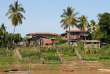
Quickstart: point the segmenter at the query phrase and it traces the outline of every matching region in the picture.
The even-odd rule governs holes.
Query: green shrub
[[[8,56],[8,53],[6,49],[4,48],[0,48],[0,55],[3,56]]]
[[[43,53],[47,52],[48,49],[47,48],[43,48],[39,50],[41,51],[39,52]]]
[[[74,52],[74,47],[72,45],[68,44],[62,44],[59,46],[59,50],[62,54],[62,52]]]
[[[48,48],[48,52],[56,52],[56,48],[54,47],[50,47],[52,48]]]
[[[108,45],[102,47],[103,50],[110,50],[110,44],[106,44]]]
[[[15,63],[15,59],[11,57],[0,57],[0,65],[4,65],[13,64]]]
[[[35,56],[36,58],[40,58],[40,52],[36,50],[32,49],[28,50],[30,49],[21,49],[19,50],[23,58],[24,57],[31,57]]]
[[[58,44],[62,44],[66,43],[66,40],[63,40],[61,36],[59,36],[56,38],[58,42]]]
[[[110,57],[108,56],[99,56],[99,58],[100,60],[105,59],[110,59]]]
[[[78,50],[81,51],[85,50],[84,49],[83,43],[80,39],[79,41],[77,41]]]
[[[45,60],[56,60],[60,61],[60,60],[59,56],[55,53],[45,53],[47,54],[42,54]]]
[[[87,48],[84,50],[85,54],[90,54],[90,48]]]

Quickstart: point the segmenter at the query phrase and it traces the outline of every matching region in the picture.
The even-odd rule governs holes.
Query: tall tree
[[[88,26],[88,30],[90,30],[92,32],[96,31],[94,30],[99,30],[100,28],[100,26],[96,24],[97,23],[93,20],[91,20],[89,25]]]
[[[77,12],[74,13],[75,9],[71,8],[73,7],[69,7],[65,10],[64,8],[63,12],[64,11],[62,15],[61,16],[63,19],[59,22],[62,23],[61,27],[64,27],[62,28],[67,29],[69,26],[69,33],[68,31],[69,36],[68,34],[69,38],[68,36],[68,42],[69,44],[70,34],[70,27],[71,25],[73,29],[74,25],[77,25],[77,19],[76,15],[79,13]]]
[[[85,15],[81,15],[83,16],[79,17],[79,23],[78,27],[80,30],[84,30],[85,32],[85,28],[86,29],[88,25],[88,21],[86,16]]]
[[[15,31],[15,27],[18,26],[19,23],[19,25],[22,24],[22,19],[26,19],[25,18],[22,14],[21,12],[25,13],[25,11],[23,7],[22,8],[22,4],[18,4],[18,1],[17,1],[15,2],[13,3],[15,4],[10,4],[8,12],[7,11],[6,16],[9,15],[8,19],[11,19],[12,25],[14,26],[14,30],[13,33],[13,35]]]
[[[5,39],[6,27],[4,26],[4,22],[1,26],[2,34],[2,45],[6,44],[5,43]]]
[[[110,43],[110,13],[109,13],[106,12],[102,14],[98,14],[99,23],[97,24],[100,26],[100,30],[103,34],[105,36],[101,39],[103,43],[104,42]]]
[[[85,34],[85,30],[89,24],[86,16],[85,15],[81,15],[83,16],[79,17],[79,23],[78,27],[79,29],[84,31],[84,35]]]
[[[95,30],[92,34],[92,39],[95,40],[102,40],[100,39],[104,38],[104,34],[99,30]]]
[[[0,28],[0,41],[2,45],[3,47],[5,43],[5,39],[6,27],[4,25],[4,23],[3,23]]]

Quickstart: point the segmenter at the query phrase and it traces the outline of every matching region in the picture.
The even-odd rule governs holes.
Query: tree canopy
[[[63,19],[59,22],[62,23],[61,27],[64,27],[62,28],[67,29],[69,26],[69,30],[70,31],[70,25],[71,27],[72,25],[72,29],[76,24],[77,26],[77,19],[76,15],[79,13],[77,12],[74,13],[75,9],[71,8],[73,7],[69,7],[65,10],[64,8],[63,12],[64,11],[62,15],[61,16]],[[68,43],[69,43],[70,35],[70,33],[71,32],[69,32]]]
[[[79,17],[79,23],[78,28],[81,30],[85,30],[88,25],[89,24],[86,16],[85,15],[81,15],[83,16]]]
[[[18,4],[18,1],[14,2],[14,4],[10,4],[8,12],[7,11],[6,16],[9,15],[8,19],[11,19],[12,25],[14,26],[14,30],[15,32],[15,27],[19,25],[17,24],[22,24],[22,19],[26,19],[25,18],[21,12],[25,13],[25,11],[23,7],[22,6],[21,8],[22,4]],[[14,33],[14,32],[13,31],[13,33]]]
[[[20,41],[22,41],[22,39],[23,39],[19,33],[15,34],[12,35],[12,34],[7,32],[6,29],[5,25],[3,24],[5,23],[3,23],[0,28],[0,48],[1,46],[5,47],[9,46],[11,43],[11,35],[12,37],[16,44]]]
[[[98,25],[100,26],[100,30],[103,34],[103,36],[102,41],[105,42],[110,43],[110,13],[105,12],[105,13],[99,15],[98,20],[99,18],[99,22]]]
[[[79,13],[77,12],[74,13],[75,9],[71,8],[73,7],[69,7],[65,10],[64,8],[63,12],[64,11],[62,15],[61,16],[63,19],[59,22],[63,24],[60,26],[64,28],[64,29],[69,28],[67,27],[71,25],[73,28],[75,24],[76,26],[77,24],[77,20],[75,19],[77,19],[76,15]]]

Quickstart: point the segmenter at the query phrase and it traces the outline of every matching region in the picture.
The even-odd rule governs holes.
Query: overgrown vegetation
[[[50,47],[52,48],[42,48],[40,51],[42,55],[42,56],[44,59],[46,63],[50,64],[54,63],[57,64],[60,63],[58,64],[62,63],[60,61],[59,55],[58,57],[56,50],[58,48],[54,47]]]
[[[85,48],[84,49],[82,45],[82,43],[80,40],[78,43],[78,50],[82,56],[84,60],[89,61],[99,61],[103,62],[104,65],[106,65],[110,64],[108,61],[109,59],[110,61],[110,44],[106,44],[108,45],[101,47],[103,48],[88,48],[90,47]],[[82,49],[83,48],[83,51]]]
[[[64,43],[66,44],[61,44],[59,47],[60,54],[61,53],[67,55],[75,55],[74,52],[75,54],[74,48],[75,47],[69,44]]]
[[[9,15],[9,19],[11,19],[12,24],[14,27],[14,31],[12,35],[12,33],[8,33],[4,24],[4,22],[0,27],[0,60],[0,65],[8,65],[17,64],[19,61],[21,65],[22,64],[31,64],[29,63],[36,64],[42,64],[42,60],[41,60],[43,57],[45,63],[43,64],[61,64],[61,59],[62,57],[65,62],[69,62],[69,63],[75,60],[79,60],[75,52],[75,49],[77,49],[80,53],[82,56],[84,60],[89,61],[99,61],[103,62],[104,65],[110,65],[110,13],[104,12],[106,13],[100,14],[98,14],[98,18],[99,22],[97,23],[93,20],[90,21],[90,25],[85,15],[80,16],[82,17],[77,18],[76,16],[78,13],[79,12],[74,13],[75,9],[71,7],[69,7],[65,10],[61,16],[63,18],[60,23],[62,23],[61,27],[62,27],[65,29],[69,27],[69,32],[70,30],[70,26],[74,27],[75,26],[81,30],[85,31],[86,29],[86,28],[91,31],[91,33],[87,39],[100,40],[103,42],[108,43],[107,45],[100,48],[95,48],[91,47],[84,48],[83,43],[82,41],[77,41],[77,47],[71,46],[73,45],[67,44],[66,45],[67,40],[64,40],[61,36],[53,35],[55,36],[47,35],[42,35],[51,38],[56,38],[56,42],[58,42],[59,46],[47,48],[42,48],[30,47],[24,47],[18,48],[18,43],[23,40],[20,33],[14,34],[15,30],[15,27],[22,23],[22,19],[25,19],[25,17],[20,13],[23,12],[25,13],[25,11],[23,7],[20,6],[23,4],[18,4],[18,1],[14,2],[16,3],[10,5],[9,8],[9,9],[6,15]],[[19,51],[23,59],[21,61],[15,54],[15,50],[17,47]],[[59,57],[57,52],[57,48],[60,48],[58,49],[60,56],[61,54],[61,58]],[[34,46],[35,46],[39,43],[35,42],[34,41]],[[69,43],[70,35],[70,31],[69,33],[69,38],[67,38]],[[16,17],[17,16],[19,17]]]

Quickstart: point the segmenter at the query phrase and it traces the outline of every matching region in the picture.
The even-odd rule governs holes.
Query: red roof
[[[84,42],[102,42],[99,40],[81,40]]]
[[[56,33],[31,33],[27,34],[27,36],[30,35],[59,35]]]
[[[71,33],[72,32],[90,32],[92,31],[84,30],[86,31],[82,30],[70,30]],[[67,34],[65,33],[69,32],[69,30],[65,30],[67,31],[64,33],[61,34]]]
[[[61,34],[66,34],[67,32],[63,33]]]
[[[51,39],[43,39],[44,44],[52,44],[52,43]]]
[[[82,30],[70,30],[70,32],[90,32],[92,31],[84,30],[86,31]],[[69,30],[66,30],[66,32],[69,32]]]

